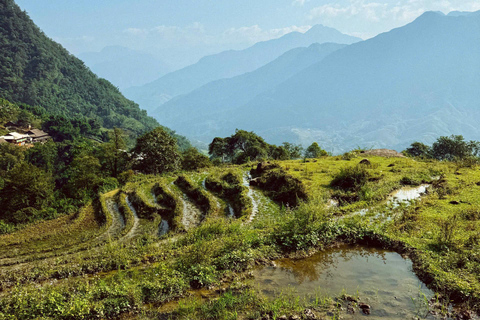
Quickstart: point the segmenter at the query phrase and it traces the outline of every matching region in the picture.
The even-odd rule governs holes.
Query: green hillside
[[[1,0],[0,5],[0,69],[0,96],[10,101],[25,103],[29,105],[44,107],[50,114],[59,114],[71,117],[88,117],[96,120],[103,126],[107,128],[119,127],[138,134],[158,126],[157,121],[147,115],[145,111],[139,109],[137,104],[125,98],[116,87],[106,80],[99,78],[86,67],[83,62],[72,55],[60,45],[49,38],[36,26],[26,13],[17,6],[13,0]]]

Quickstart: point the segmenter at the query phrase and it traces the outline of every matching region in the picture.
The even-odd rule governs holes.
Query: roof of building
[[[29,135],[17,133],[18,132],[11,132],[6,135],[7,136],[11,136],[15,138],[13,139],[17,139],[28,138],[29,136]]]
[[[32,129],[30,130],[26,133],[34,138],[37,138],[47,136],[49,135],[43,131],[39,129]]]

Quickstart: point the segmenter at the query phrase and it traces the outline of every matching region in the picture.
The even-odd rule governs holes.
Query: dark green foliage
[[[291,157],[289,151],[285,147],[281,146],[271,146],[270,151],[270,155],[272,159],[277,160],[289,160]]]
[[[408,156],[415,157],[426,158],[430,158],[431,156],[431,148],[427,145],[424,144],[420,142],[413,142],[410,147],[405,150],[405,152]]]
[[[203,168],[207,168],[212,166],[210,159],[206,156],[200,153],[197,149],[192,147],[182,153],[181,169],[186,170],[195,170]]]
[[[290,175],[281,168],[275,165],[266,165],[260,163],[255,170],[252,170],[252,175],[257,177],[251,181],[251,185],[256,186],[266,191],[267,195],[273,200],[286,206],[295,207],[299,205],[300,201],[306,201],[308,197],[306,191],[305,187],[301,181]]]
[[[24,162],[17,165],[6,174],[3,188],[0,189],[0,206],[2,209],[0,213],[0,218],[17,223],[32,221],[38,218],[39,212],[46,210],[52,201],[54,186],[51,176],[40,169],[30,164]]]
[[[317,142],[313,142],[306,150],[305,153],[305,157],[308,158],[318,158],[322,156],[327,156],[328,154],[325,150],[321,149]]]
[[[121,172],[127,170],[128,159],[127,155],[126,148],[125,134],[121,128],[115,128],[109,132],[109,139],[108,143],[105,143],[100,146],[100,151],[98,156],[102,165],[102,170],[107,172],[115,178]]]
[[[431,151],[432,157],[438,160],[445,160],[450,161],[457,160],[461,160],[465,159],[469,157],[476,157],[480,156],[480,142],[474,141],[465,141],[462,135],[453,135],[449,137],[443,136],[437,139],[437,140],[432,146]]]
[[[134,149],[135,163],[134,167],[138,170],[144,173],[158,174],[170,171],[174,171],[178,168],[180,161],[180,156],[176,142],[163,128],[159,127],[138,138],[137,143]]]
[[[128,100],[109,82],[96,76],[79,60],[58,44],[48,38],[12,0],[5,0],[0,5],[0,41],[2,49],[0,53],[0,96],[11,101],[41,106],[51,114],[62,115],[73,118],[84,118],[97,119],[106,128],[120,127],[136,134],[140,134],[159,125],[133,102]]]
[[[209,146],[209,154],[214,158],[219,158],[223,161],[228,161],[240,164],[259,159],[267,158],[271,146],[260,137],[253,132],[249,132],[237,129],[234,135],[226,138],[215,138]]]
[[[368,181],[371,175],[364,166],[358,165],[352,167],[342,168],[338,174],[334,176],[334,177],[330,184],[332,187],[341,189],[347,191],[359,191]]]
[[[281,145],[287,150],[290,159],[297,159],[302,157],[303,148],[301,145],[297,144],[298,145],[287,142],[285,142]]]

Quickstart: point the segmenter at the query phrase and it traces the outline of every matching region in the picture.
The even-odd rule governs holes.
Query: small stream
[[[137,230],[139,222],[139,219],[136,210],[133,205],[130,201],[128,195],[125,200],[128,206],[132,212],[134,220],[133,226],[125,236],[125,238],[132,238],[135,234]]]
[[[248,220],[249,223],[253,221],[258,212],[258,208],[259,206],[257,201],[255,197],[254,196],[254,192],[255,192],[251,186],[250,188],[250,184],[249,180],[251,179],[251,176],[249,172],[248,172],[244,175],[243,180],[243,185],[248,188],[248,197],[251,199],[252,203],[252,212]]]
[[[318,296],[337,296],[344,293],[360,297],[359,301],[371,305],[371,318],[410,319],[417,316],[424,317],[428,312],[428,305],[426,301],[434,295],[416,276],[412,270],[412,263],[395,252],[357,245],[353,246],[344,245],[339,247],[317,253],[310,257],[298,260],[288,259],[282,259],[275,261],[275,266],[260,267],[254,271],[254,280],[260,290],[269,298],[277,297],[281,292],[293,292],[302,298],[312,301]],[[349,319],[359,319],[365,316],[360,311],[353,314],[345,315]]]

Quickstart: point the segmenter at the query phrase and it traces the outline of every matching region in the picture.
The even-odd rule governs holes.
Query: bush
[[[288,174],[282,169],[275,166],[270,166],[266,168],[259,165],[256,170],[252,170],[253,175],[258,175],[258,172],[263,172],[258,177],[251,181],[251,184],[265,190],[268,196],[275,201],[284,205],[295,207],[299,205],[299,200],[307,200],[308,197],[303,183],[298,179]]]
[[[369,172],[362,166],[353,166],[355,167],[342,168],[338,174],[334,177],[330,184],[332,187],[341,189],[347,191],[359,191],[368,181],[371,176]]]

